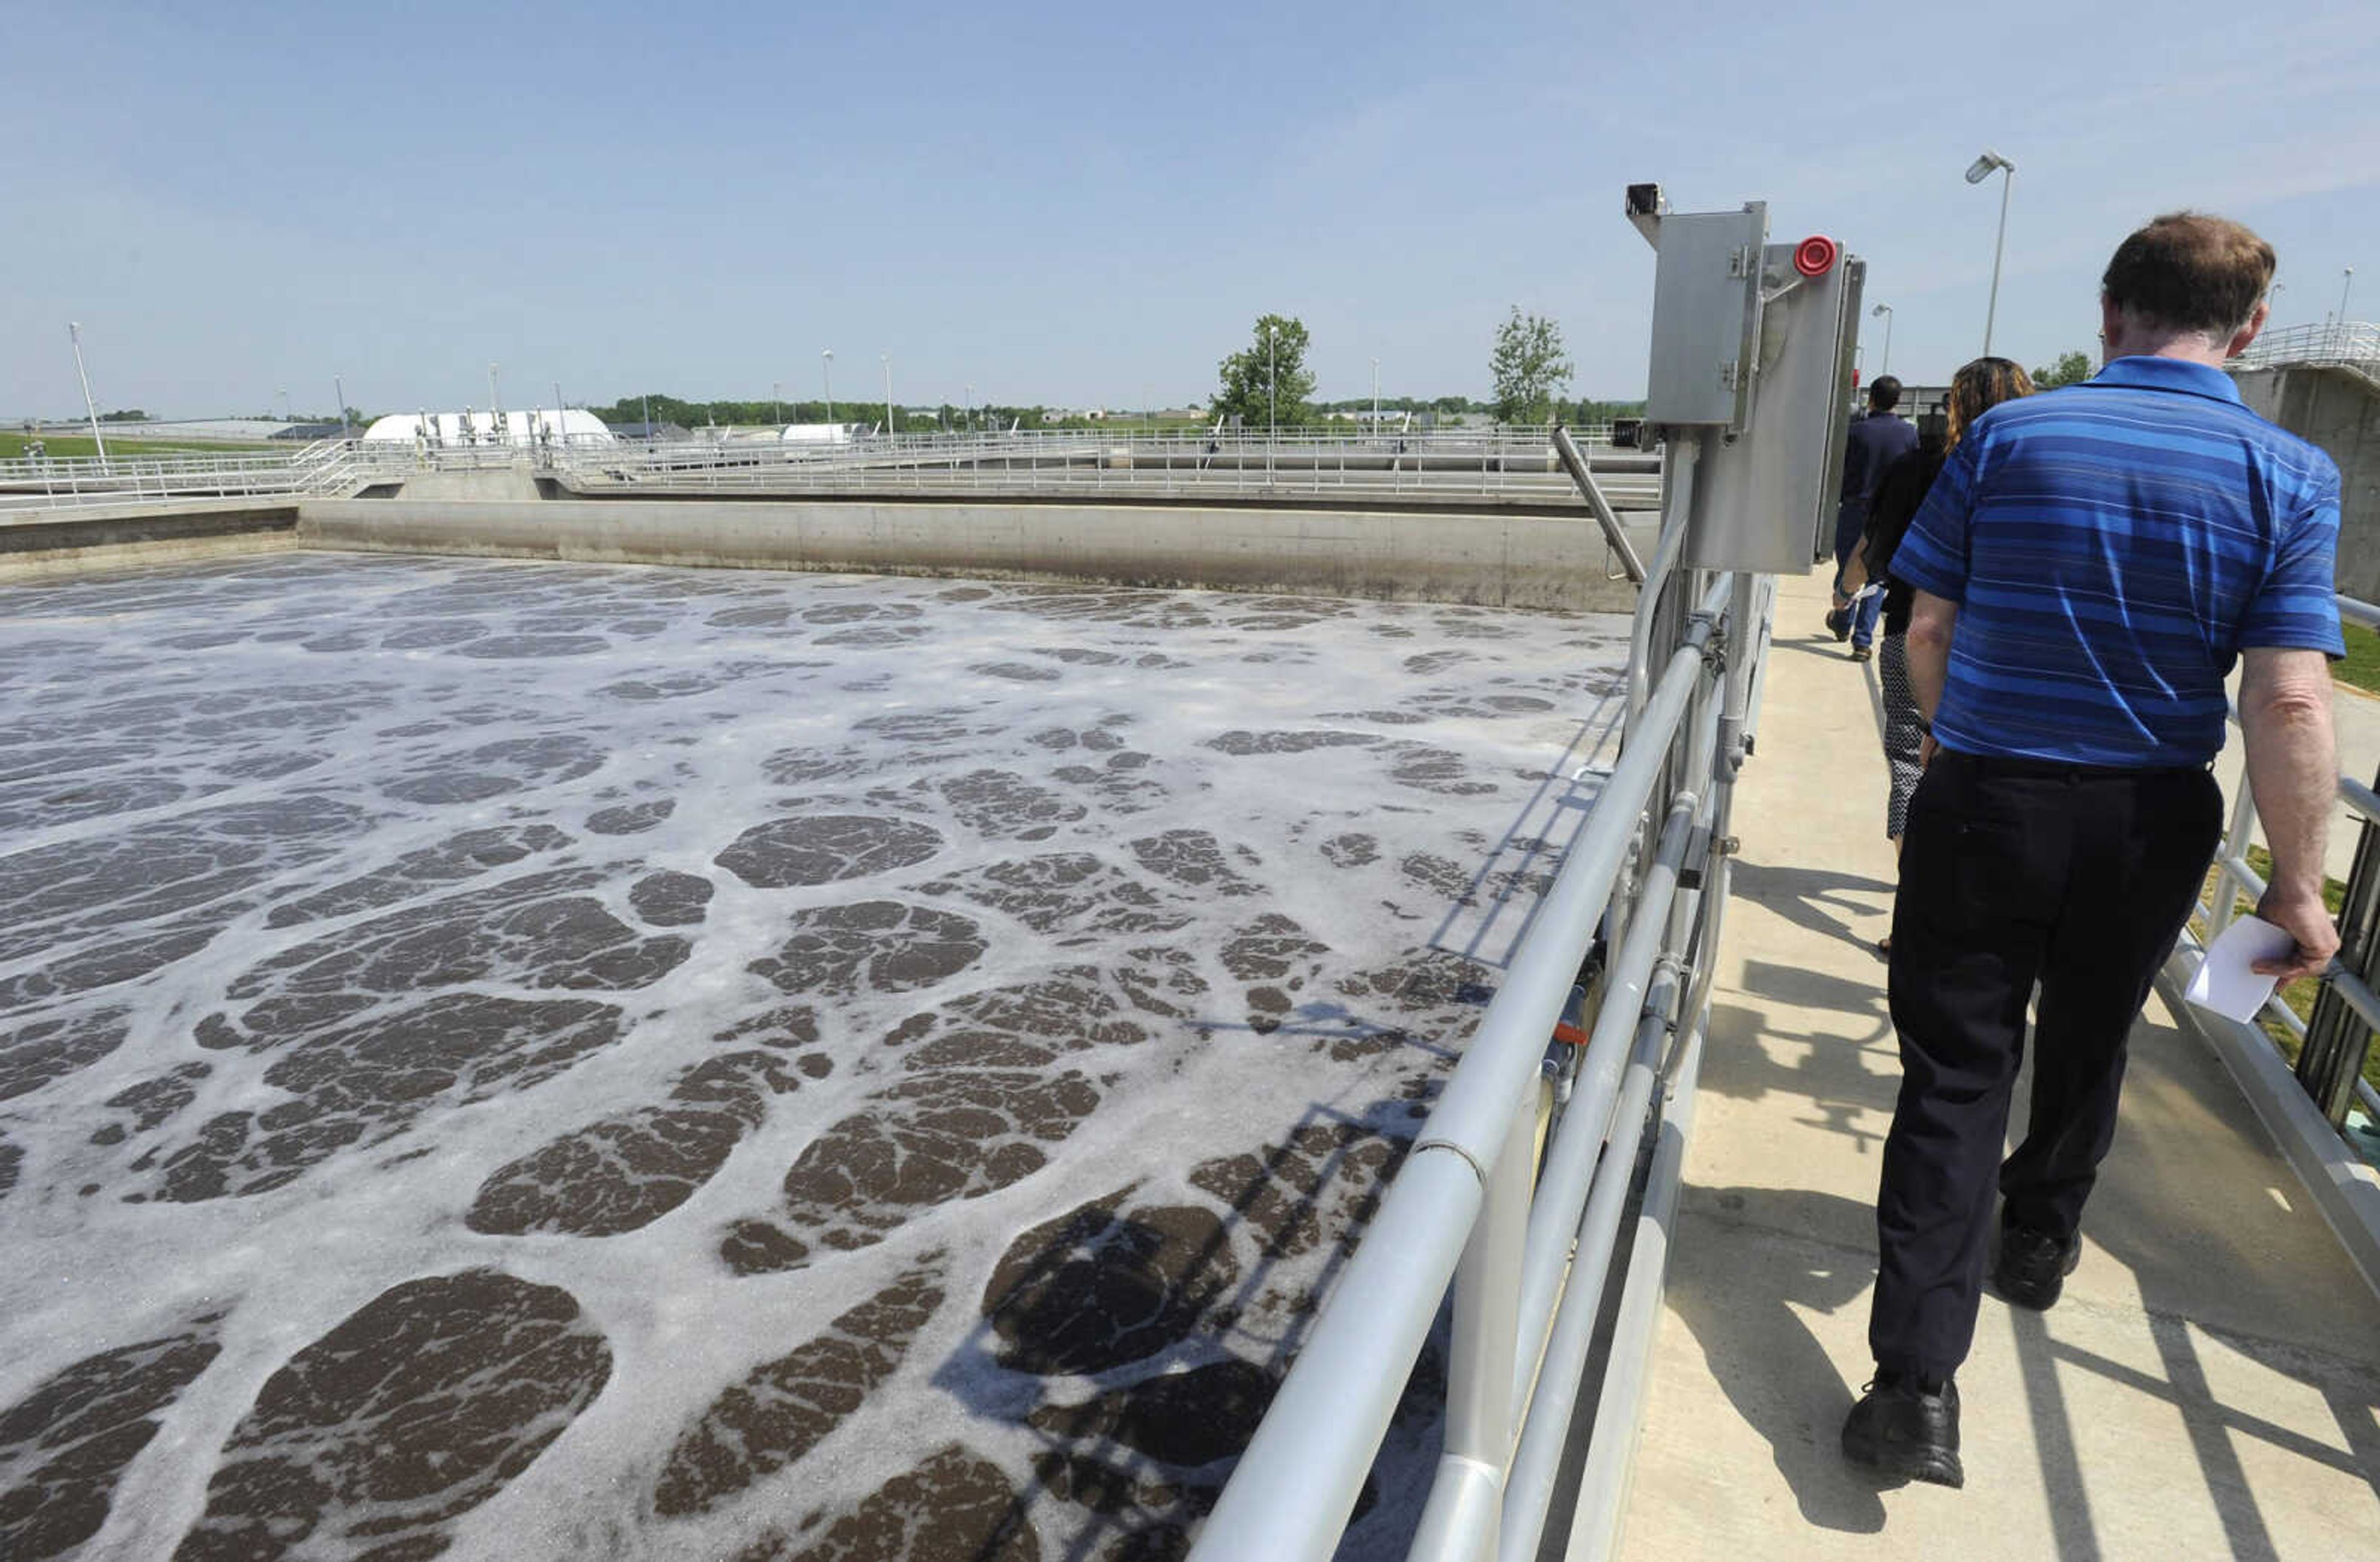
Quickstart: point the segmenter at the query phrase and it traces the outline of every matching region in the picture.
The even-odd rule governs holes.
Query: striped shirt
[[[2251,413],[2221,370],[2176,360],[2135,356],[2111,362],[2091,382],[1994,407],[1966,431],[1894,556],[1893,575],[1960,606],[1935,733],[1943,747],[1966,752],[2116,767],[2196,765],[2211,761],[2225,738],[2227,676],[2242,648],[2311,648],[2338,658],[2345,652],[2333,595],[2340,478],[2328,456]]]

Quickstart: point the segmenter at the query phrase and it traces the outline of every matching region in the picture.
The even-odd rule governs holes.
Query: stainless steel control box
[[[1807,574],[1826,538],[1830,544],[1845,457],[1853,379],[1852,357],[1865,263],[1841,256],[1822,275],[1809,277],[1793,268],[1797,246],[1773,245],[1766,248],[1761,284],[1764,294],[1754,361],[1752,408],[1742,431],[1706,440],[1695,475],[1683,561],[1699,567],[1780,574]]]
[[[1730,213],[1670,214],[1661,210],[1658,187],[1639,186],[1630,190],[1630,215],[1658,251],[1646,421],[1670,447],[1669,482],[1687,491],[1683,563],[1702,567],[1781,574],[1805,574],[1832,531],[1853,391],[1852,360],[1865,265],[1828,238],[1814,237],[1791,245],[1767,243],[1766,206],[1757,202]]]

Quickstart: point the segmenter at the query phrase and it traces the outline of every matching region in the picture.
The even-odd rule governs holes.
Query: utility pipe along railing
[[[1410,1556],[1436,1559],[1532,1556],[1543,1524],[1636,1156],[1672,1031],[1691,1034],[1699,1016],[1676,1008],[1681,992],[1709,960],[1723,874],[1681,887],[1707,851],[1708,819],[1724,817],[1738,754],[1718,751],[1730,717],[1741,731],[1751,671],[1743,655],[1729,656],[1723,695],[1712,673],[1722,647],[1760,642],[1749,616],[1762,599],[1747,578],[1721,576],[1694,603],[1631,725],[1630,738],[1453,1073],[1199,1537],[1196,1562],[1328,1558],[1338,1543],[1401,1392],[1452,1281],[1455,1314],[1442,1456]],[[1605,920],[1648,806],[1664,823],[1635,890],[1583,1067],[1554,1127],[1544,1177],[1534,1161],[1536,1118],[1549,1040],[1599,923]],[[1705,767],[1657,799],[1681,734]],[[1645,589],[1658,594],[1673,547],[1661,550]]]

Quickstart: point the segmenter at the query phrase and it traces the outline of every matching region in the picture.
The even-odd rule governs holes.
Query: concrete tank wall
[[[2244,401],[2262,416],[2323,448],[2336,462],[2341,473],[2341,526],[2337,571],[2338,590],[2366,602],[2380,602],[2380,384],[2344,369],[2298,366],[2238,372],[2235,376]]]
[[[296,500],[239,499],[148,501],[34,511],[0,511],[0,581],[134,566],[182,562],[228,553],[279,550],[292,546],[299,515]]]
[[[1290,511],[1256,509],[915,502],[578,501],[439,503],[402,496],[387,500],[306,500],[300,506],[299,540],[308,545],[348,549],[715,567],[1093,580],[1126,585],[1296,592],[1575,611],[1630,611],[1635,597],[1591,519],[1538,516]],[[1651,517],[1631,531],[1640,554],[1651,553],[1654,529]]]
[[[506,467],[478,470],[431,470],[406,478],[398,489],[399,497],[430,500],[468,501],[534,500],[540,496],[533,473],[526,462]]]

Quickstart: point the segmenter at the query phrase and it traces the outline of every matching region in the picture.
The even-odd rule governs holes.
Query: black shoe
[[[2079,1263],[2081,1247],[2079,1236],[2063,1240],[2048,1233],[2004,1223],[2000,1233],[1999,1249],[1993,1274],[1994,1286],[2002,1298],[2012,1304],[2042,1312],[2055,1305],[2061,1293],[2064,1276],[2073,1272]]]
[[[1841,1450],[1850,1461],[1893,1482],[1914,1481],[1959,1488],[1963,1486],[1963,1471],[1959,1452],[1959,1399],[1955,1383],[1945,1379],[1936,1393],[1926,1393],[1916,1380],[1879,1372],[1846,1419],[1840,1436]]]
[[[1847,610],[1831,610],[1827,614],[1825,623],[1838,643],[1848,641],[1852,631],[1851,615]]]

